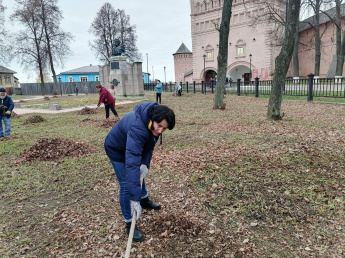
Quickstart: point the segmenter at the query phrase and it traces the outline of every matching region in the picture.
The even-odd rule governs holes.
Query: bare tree
[[[10,44],[5,43],[8,42],[10,38],[10,34],[8,32],[5,27],[5,23],[4,14],[6,8],[2,5],[2,0],[0,0],[0,63],[3,62],[5,63],[10,61],[11,59],[11,48]]]
[[[283,10],[281,5],[277,6],[277,2],[268,0],[259,0],[256,4],[258,9],[266,10],[263,12],[258,12],[253,14],[251,18],[251,22],[254,27],[261,23],[271,24],[267,28],[267,33],[269,40],[270,38],[269,44],[274,47],[282,47],[284,40],[284,36],[287,20],[287,14],[288,0],[285,1],[285,10]],[[299,77],[299,61],[298,56],[299,34],[299,22],[296,25],[296,34],[294,37],[295,41],[295,45],[293,55],[293,73],[294,77]],[[308,0],[301,0],[304,1],[310,1]]]
[[[219,34],[219,50],[217,59],[218,63],[217,86],[215,90],[215,95],[213,109],[225,109],[224,98],[227,67],[228,59],[228,41],[230,29],[230,20],[232,12],[232,0],[224,0],[224,3],[222,13],[222,20],[219,29],[218,28]]]
[[[314,31],[313,37],[310,37],[310,42],[306,44],[313,45],[315,50],[314,59],[314,74],[319,77],[320,71],[321,59],[322,49],[321,40],[328,27],[328,23],[325,23],[326,25],[322,32],[320,28],[320,23],[325,18],[323,17],[328,16],[327,12],[323,12],[322,9],[323,6],[326,7],[330,4],[329,0],[303,0],[304,10],[309,14],[311,9],[313,16],[300,22],[302,26],[302,28],[306,28],[306,26],[311,27]]]
[[[62,31],[60,28],[60,23],[63,18],[62,13],[57,4],[57,0],[38,0],[37,4],[41,7],[41,11],[39,16],[41,20],[44,32],[44,36],[43,40],[45,45],[45,50],[49,59],[50,69],[53,75],[54,87],[53,94],[57,94],[58,90],[58,84],[54,64],[55,63],[59,64],[63,66],[65,58],[69,55],[70,51],[69,44],[73,37],[70,33]]]
[[[284,39],[284,35],[286,20],[286,16],[285,18],[286,13],[279,7],[275,1],[267,0],[258,0],[255,4],[259,10],[265,10],[261,12],[251,13],[251,27],[255,27],[263,23],[270,24],[267,29],[267,34],[270,39],[269,45],[274,46],[278,46],[278,47],[282,46]]]
[[[37,0],[16,0],[18,5],[14,12],[11,16],[11,19],[20,23],[24,26],[24,30],[22,30],[16,35],[15,40],[14,52],[17,57],[19,61],[26,69],[30,70],[34,70],[38,68],[40,74],[41,80],[41,91],[43,95],[45,95],[44,80],[43,74],[46,68],[47,60],[46,52],[44,50],[44,41],[43,43],[44,32],[40,17],[39,18],[40,9],[37,4]]]
[[[96,38],[90,45],[95,52],[100,61],[106,64],[109,63],[108,58],[112,55],[112,50],[115,46],[115,39],[119,39],[125,48],[125,53],[129,60],[130,61],[135,61],[141,59],[141,56],[138,52],[136,45],[137,36],[136,35],[136,26],[130,25],[130,17],[122,10],[115,10],[110,3],[105,3],[97,14],[95,18],[90,27],[90,31]]]
[[[281,50],[275,61],[275,71],[272,84],[272,88],[269,101],[267,114],[267,118],[273,120],[278,120],[282,119],[281,113],[282,93],[283,88],[285,84],[286,75],[290,64],[293,52],[296,32],[297,27],[296,24],[299,19],[300,6],[301,0],[290,0],[288,6],[287,25],[285,31],[285,36]]]

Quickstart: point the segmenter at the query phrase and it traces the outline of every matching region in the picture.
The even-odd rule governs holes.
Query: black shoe
[[[143,209],[150,209],[159,210],[161,209],[161,205],[157,203],[153,202],[147,197],[145,198],[140,200],[140,204]]]
[[[142,242],[144,240],[144,236],[139,230],[136,225],[135,227],[133,237],[133,241],[136,242]],[[127,234],[129,234],[131,226],[131,222],[127,223],[126,224],[126,230]]]

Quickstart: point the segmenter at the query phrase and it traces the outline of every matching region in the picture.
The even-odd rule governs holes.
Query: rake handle
[[[128,240],[126,249],[125,258],[129,258],[130,254],[130,252],[132,244],[134,232],[136,221],[136,211],[134,210],[132,217],[132,221],[130,230]],[[140,176],[140,179],[141,189],[142,187],[144,176],[142,172]]]

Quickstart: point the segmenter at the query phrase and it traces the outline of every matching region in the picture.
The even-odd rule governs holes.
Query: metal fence
[[[56,94],[60,95],[65,94],[75,94],[75,88],[77,85],[78,89],[78,93],[86,93],[84,94],[93,93],[98,93],[96,89],[95,90],[95,86],[100,84],[100,82],[90,81],[88,82],[58,82],[58,87]],[[21,83],[19,88],[11,88],[12,94],[25,95],[43,95],[43,94],[40,83]],[[44,83],[44,93],[49,95],[49,94],[53,95],[54,93],[54,83]]]
[[[288,96],[305,96],[307,100],[312,101],[314,97],[322,97],[345,98],[345,78],[314,78],[314,75],[310,75],[308,79],[293,79],[285,80],[285,84],[282,87],[283,95]],[[227,94],[244,95],[253,95],[258,98],[261,95],[271,95],[272,80],[260,81],[258,77],[254,81],[244,82],[239,79],[235,82],[229,83],[231,82],[226,83],[225,88]],[[210,93],[214,93],[217,83],[213,82],[207,83],[203,82],[199,83],[194,82],[192,83],[180,83],[183,92],[188,93],[200,93],[205,94]],[[175,92],[175,84],[169,83],[163,83],[163,92]],[[153,91],[155,88],[155,84],[144,84],[144,89],[148,91]]]

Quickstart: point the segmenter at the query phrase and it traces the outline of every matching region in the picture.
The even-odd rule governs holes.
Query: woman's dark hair
[[[156,122],[160,123],[161,121],[165,119],[167,121],[168,125],[168,129],[171,130],[174,128],[175,124],[175,115],[173,111],[174,110],[172,110],[166,106],[162,105],[156,105],[152,107],[149,114],[149,119]]]

